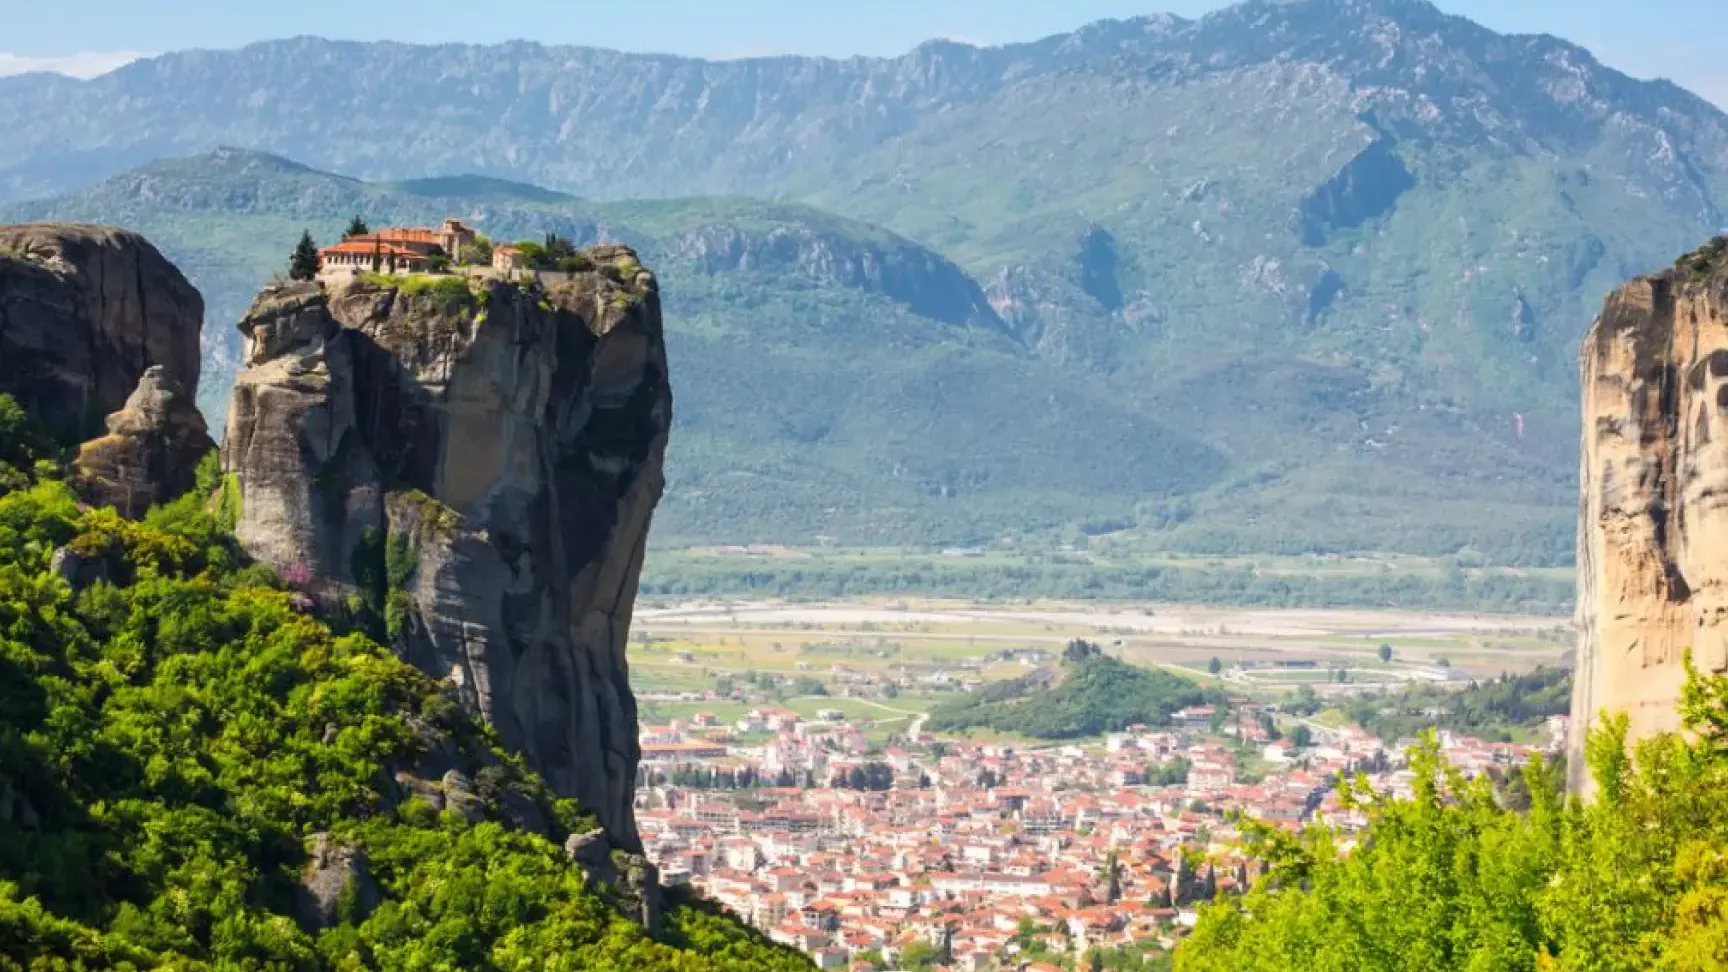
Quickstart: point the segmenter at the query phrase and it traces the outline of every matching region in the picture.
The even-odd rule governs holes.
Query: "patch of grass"
[[[361,280],[372,285],[394,289],[407,296],[429,296],[447,305],[462,304],[479,304],[478,299],[466,276],[442,274],[414,274],[399,276],[371,273],[361,274]]]

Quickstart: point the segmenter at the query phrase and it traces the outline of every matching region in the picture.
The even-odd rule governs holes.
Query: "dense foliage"
[[[1417,684],[1393,694],[1361,696],[1350,703],[1347,710],[1352,721],[1388,741],[1413,737],[1426,728],[1447,729],[1494,741],[1512,741],[1516,731],[1534,729],[1551,717],[1569,713],[1572,689],[1572,673],[1563,669],[1540,668],[1533,672],[1472,683],[1464,689],[1450,689],[1439,685]]]
[[[1211,693],[1187,679],[1164,670],[1137,667],[1101,654],[1085,654],[1066,665],[1060,683],[1047,687],[1033,677],[993,683],[958,700],[940,706],[930,714],[928,728],[933,731],[951,731],[980,728],[1017,733],[1041,739],[1069,739],[1122,730],[1137,724],[1164,726],[1178,710],[1210,700]]]
[[[804,969],[807,963],[699,902],[671,908],[659,941],[625,918],[563,854],[561,835],[593,826],[573,803],[556,799],[434,683],[361,634],[333,632],[266,571],[246,566],[204,500],[217,487],[214,464],[205,464],[200,491],[133,524],[104,509],[83,509],[63,483],[47,478],[0,495],[0,970],[146,969],[683,970],[709,972]],[[335,927],[311,932],[295,899],[314,833],[365,852],[381,898],[370,908],[344,896]],[[436,745],[476,760],[477,813],[461,813],[396,793],[389,777]],[[0,454],[15,474],[28,446],[0,436]],[[13,413],[0,398],[0,427]]]
[[[1397,800],[1352,784],[1346,794],[1372,821],[1366,836],[1349,847],[1339,833],[1312,826],[1296,837],[1266,827],[1251,830],[1250,851],[1270,866],[1250,894],[1211,905],[1177,956],[1178,972],[1450,972],[1703,972],[1728,968],[1728,679],[1693,675],[1682,706],[1693,740],[1671,735],[1643,742],[1627,757],[1624,717],[1610,722],[1589,741],[1589,761],[1599,792],[1591,803],[1562,800],[1554,767],[1538,764],[1525,771],[1531,804],[1523,813],[1503,808],[1486,777],[1467,782],[1443,764],[1432,744],[1416,753],[1414,796]]]

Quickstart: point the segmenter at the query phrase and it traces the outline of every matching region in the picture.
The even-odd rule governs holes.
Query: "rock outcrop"
[[[124,408],[148,367],[160,366],[175,387],[195,391],[200,371],[199,347],[204,308],[202,298],[181,273],[148,242],[136,234],[107,227],[34,222],[0,229],[0,386],[69,446],[101,433],[103,418]]]
[[[1684,656],[1689,650],[1697,667],[1708,672],[1728,669],[1728,369],[1728,237],[1682,260],[1673,270],[1632,281],[1612,295],[1581,347],[1583,424],[1578,571],[1579,645],[1568,762],[1574,789],[1587,789],[1583,741],[1602,710],[1627,713],[1632,739],[1679,728],[1678,701],[1685,677]]]
[[[362,922],[376,907],[383,896],[371,874],[368,856],[363,849],[338,842],[328,834],[318,832],[307,840],[307,855],[295,901],[295,916],[302,927],[314,932],[336,926],[345,921]]]
[[[597,817],[612,850],[639,852],[632,807],[638,750],[635,702],[627,680],[626,639],[650,517],[663,488],[662,460],[672,411],[656,280],[626,247],[598,247],[589,252],[596,268],[542,286],[453,277],[273,287],[261,294],[241,324],[248,351],[233,394],[224,459],[240,490],[239,538],[250,553],[306,587],[312,597],[369,625],[419,668],[447,682],[560,792]],[[463,787],[446,779],[445,800]]]
[[[215,447],[193,398],[162,365],[151,365],[122,409],[107,418],[107,434],[83,444],[73,468],[81,495],[94,504],[112,506],[128,517],[139,518],[152,506],[176,498],[194,487],[198,462]]]

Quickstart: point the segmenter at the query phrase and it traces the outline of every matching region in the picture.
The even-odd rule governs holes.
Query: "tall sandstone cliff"
[[[452,685],[558,790],[598,816],[611,848],[639,851],[632,806],[638,752],[635,702],[627,680],[626,639],[651,514],[661,494],[671,400],[657,283],[626,247],[591,250],[597,268],[545,286],[452,278],[274,286],[262,293],[240,325],[247,341],[245,365],[234,389],[224,459],[241,492],[238,536],[248,551],[328,606],[341,608],[385,634],[405,658]]]
[[[1583,421],[1579,547],[1579,647],[1569,754],[1573,788],[1586,788],[1583,741],[1602,710],[1627,714],[1633,739],[1679,728],[1678,704],[1688,650],[1699,669],[1728,670],[1728,238],[1685,258],[1670,271],[1634,280],[1613,294],[1585,339],[1581,353]]]
[[[75,472],[86,498],[134,516],[191,488],[197,462],[215,447],[188,391],[198,387],[204,306],[200,294],[156,248],[139,235],[110,227],[51,223],[0,226],[0,391],[13,396],[64,445],[71,446],[100,435],[83,447]]]

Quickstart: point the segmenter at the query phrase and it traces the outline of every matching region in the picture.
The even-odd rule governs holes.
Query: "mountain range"
[[[500,240],[549,232],[631,242],[661,269],[679,397],[660,542],[974,543],[1027,534],[1106,535],[1151,547],[1205,551],[1395,550],[1546,564],[1570,558],[1577,455],[1575,348],[1601,297],[1623,278],[1663,266],[1724,225],[1728,201],[1728,115],[1672,84],[1632,80],[1557,38],[1502,36],[1416,0],[1253,0],[1195,21],[1166,16],[1106,22],[1033,43],[991,48],[931,42],[900,58],[701,60],[525,44],[427,47],[298,39],[150,58],[88,82],[38,74],[0,80],[0,217],[110,220],[145,231],[189,271],[211,302],[207,411],[218,408],[235,349],[226,327],[306,226],[328,239],[357,211],[375,224],[459,215]]]

